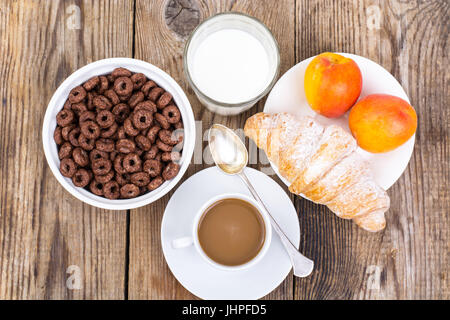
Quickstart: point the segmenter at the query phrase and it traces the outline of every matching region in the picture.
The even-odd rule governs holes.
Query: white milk
[[[267,53],[261,42],[248,32],[243,31],[236,29],[224,29],[213,33],[207,36],[198,46],[194,54],[190,68],[192,79],[196,86],[207,96],[217,101],[227,103],[238,103],[247,101],[252,99],[259,95],[269,84],[273,75],[269,71],[269,58]]]

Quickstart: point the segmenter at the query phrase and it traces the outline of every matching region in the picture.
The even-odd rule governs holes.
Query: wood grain
[[[338,1],[297,1],[298,30],[297,35],[297,61],[325,51],[348,52],[364,56],[382,65],[398,79],[407,93],[418,114],[419,122],[414,153],[407,169],[400,179],[389,191],[392,206],[387,215],[387,229],[377,234],[368,234],[349,222],[340,220],[325,208],[297,198],[296,204],[302,213],[301,222],[306,239],[302,243],[306,252],[316,261],[316,269],[311,277],[296,280],[295,299],[446,299],[450,298],[448,285],[449,219],[449,124],[449,109],[445,106],[448,102],[448,63],[449,3],[444,1]],[[380,286],[373,286],[371,281],[379,275]]]
[[[158,66],[170,74],[183,88],[187,94],[192,106],[196,120],[202,120],[202,127],[199,133],[203,134],[213,123],[221,123],[233,128],[242,128],[246,118],[252,113],[263,108],[263,102],[249,112],[237,117],[224,117],[212,114],[199,103],[189,86],[183,72],[182,63],[182,52],[186,38],[184,28],[176,27],[173,16],[178,14],[178,18],[184,14],[181,10],[191,14],[191,19],[195,21],[199,14],[201,20],[218,12],[229,11],[237,11],[251,14],[267,24],[274,34],[283,53],[282,58],[281,72],[285,72],[294,61],[294,1],[186,1],[177,3],[179,12],[169,7],[168,16],[164,2],[158,5],[144,1],[136,1],[136,58],[145,60]],[[179,284],[170,272],[162,255],[160,239],[160,229],[162,214],[173,191],[160,200],[147,207],[132,211],[130,217],[130,250],[129,297],[133,299],[190,299],[194,297]],[[293,279],[290,275],[278,289],[271,293],[267,298],[276,299],[286,298],[291,299],[293,295]],[[205,163],[191,165],[182,181],[193,174],[209,165]],[[197,141],[198,150],[203,150],[206,145],[201,136]],[[183,16],[184,21],[190,21],[187,16]],[[171,3],[170,7],[177,8],[176,4]],[[284,19],[278,19],[282,14]],[[154,23],[145,23],[150,20]]]
[[[128,1],[113,2],[105,1],[4,1],[1,6],[0,87],[0,97],[2,104],[0,111],[0,156],[1,160],[0,183],[0,299],[124,299],[124,288],[126,241],[126,212],[112,212],[96,209],[77,200],[63,189],[50,172],[43,153],[41,139],[42,122],[47,104],[55,90],[67,76],[80,67],[92,61],[111,56],[130,56],[132,49],[132,7]],[[76,8],[80,8],[80,20],[76,21]],[[79,286],[74,277],[80,276]]]

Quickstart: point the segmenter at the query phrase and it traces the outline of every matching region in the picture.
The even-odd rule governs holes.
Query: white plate
[[[192,221],[199,208],[209,199],[223,193],[241,193],[251,197],[250,193],[239,177],[225,174],[215,167],[211,167],[203,170],[190,177],[178,188],[171,198],[166,208],[162,222],[161,233],[162,249],[169,268],[175,277],[185,288],[198,297],[205,299],[258,299],[266,295],[279,286],[289,273],[291,269],[291,264],[288,256],[278,236],[273,232],[271,244],[267,253],[256,265],[248,269],[240,271],[224,271],[214,267],[206,262],[198,253],[193,246],[182,249],[173,249],[171,245],[172,240],[192,234]],[[273,180],[261,172],[250,168],[246,168],[246,173],[269,210],[291,241],[298,246],[300,238],[300,229],[297,213],[290,199],[281,187]]]
[[[299,63],[286,72],[275,85],[272,90],[266,101],[264,112],[274,113],[283,112],[287,112],[299,115],[308,115],[314,117],[318,122],[326,125],[331,124],[339,125],[347,131],[350,132],[348,125],[348,112],[340,118],[335,119],[327,118],[318,114],[310,108],[305,96],[304,87],[304,74],[309,62],[315,57],[311,57]],[[411,157],[414,145],[415,134],[408,141],[396,149],[389,152],[377,154],[370,153],[358,147],[357,151],[362,157],[368,161],[377,183],[386,190],[394,184],[404,171]],[[363,85],[360,99],[370,94],[381,93],[397,96],[409,102],[408,97],[403,89],[396,79],[386,70],[375,62],[363,57],[351,54],[343,53],[338,53],[344,56],[351,58],[357,63],[361,71],[363,80]],[[280,178],[287,185],[291,184],[280,175],[276,166],[271,163],[272,167]]]

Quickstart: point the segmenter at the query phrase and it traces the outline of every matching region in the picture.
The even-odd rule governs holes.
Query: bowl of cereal
[[[192,157],[195,141],[195,120],[189,101],[180,86],[165,72],[149,63],[139,60],[127,58],[110,58],[91,63],[74,72],[57,88],[48,105],[44,118],[42,136],[45,156],[52,172],[61,185],[76,198],[91,205],[101,208],[115,210],[125,210],[139,207],[149,204],[165,195],[177,184],[187,169]]]

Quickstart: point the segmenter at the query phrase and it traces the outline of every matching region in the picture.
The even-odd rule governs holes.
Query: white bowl
[[[115,210],[124,210],[136,208],[149,204],[165,195],[178,183],[187,169],[192,158],[195,142],[195,121],[190,103],[180,86],[165,72],[149,63],[139,60],[127,58],[111,58],[97,61],[89,64],[76,71],[71,75],[59,86],[49,102],[44,118],[42,136],[45,156],[52,172],[62,186],[75,197],[84,202],[100,208]],[[95,75],[101,75],[111,73],[116,67],[123,67],[135,72],[140,72],[144,74],[173,95],[173,99],[180,110],[184,127],[184,143],[180,165],[180,170],[177,176],[171,180],[165,182],[155,190],[136,198],[112,200],[98,196],[82,188],[74,186],[70,178],[64,177],[59,170],[60,162],[56,143],[53,138],[53,134],[56,127],[56,115],[62,108],[72,88],[76,87]]]

